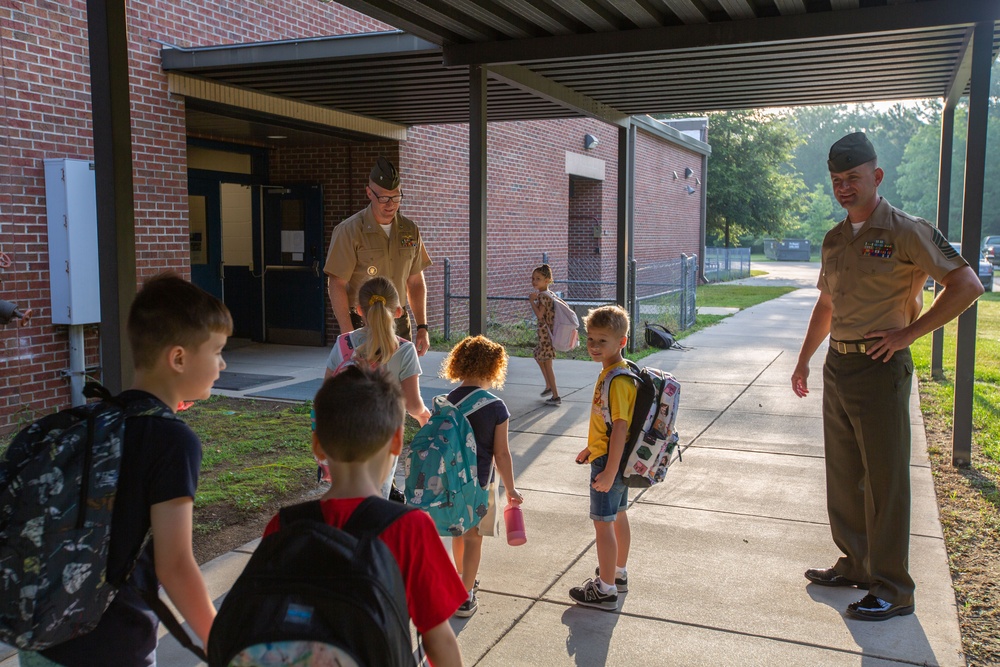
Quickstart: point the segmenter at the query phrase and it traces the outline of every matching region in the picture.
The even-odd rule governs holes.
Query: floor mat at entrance
[[[292,380],[293,376],[280,376],[222,371],[219,378],[212,388],[235,391],[243,391],[250,388],[281,381]]]

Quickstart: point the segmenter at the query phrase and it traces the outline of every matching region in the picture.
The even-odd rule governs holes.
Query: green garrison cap
[[[854,132],[838,140],[830,149],[828,162],[829,172],[836,173],[847,171],[865,163],[875,160],[877,156],[874,147],[864,132]]]
[[[394,165],[384,157],[379,157],[377,160],[370,173],[370,180],[381,187],[387,190],[393,190],[399,187],[400,183],[399,173]]]

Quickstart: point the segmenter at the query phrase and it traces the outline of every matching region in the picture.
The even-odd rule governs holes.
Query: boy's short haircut
[[[342,462],[361,462],[369,459],[388,442],[403,423],[405,414],[403,395],[400,384],[390,376],[384,367],[369,368],[364,365],[351,365],[341,372],[327,379],[316,393],[313,406],[315,414],[316,436],[328,460]]]
[[[503,346],[482,335],[467,337],[461,341],[450,351],[442,365],[441,377],[458,382],[468,378],[489,380],[494,388],[502,388],[506,377],[508,361],[508,356]]]
[[[609,305],[591,309],[584,318],[584,322],[585,326],[588,330],[592,327],[606,329],[613,332],[617,336],[621,337],[629,335],[630,325],[628,313],[621,307],[617,305]]]
[[[164,348],[175,346],[187,348],[196,348],[209,339],[211,333],[222,333],[228,336],[232,334],[233,324],[229,310],[220,300],[172,272],[165,272],[150,278],[135,297],[129,312],[127,330],[135,367],[142,369],[151,368]]]

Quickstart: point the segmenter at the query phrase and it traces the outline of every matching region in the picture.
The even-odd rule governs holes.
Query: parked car
[[[992,263],[986,259],[985,255],[981,255],[978,270],[978,276],[986,291],[991,292],[993,287],[994,273],[994,267]],[[933,289],[934,281],[929,275],[924,286],[925,290]],[[951,242],[952,247],[961,254],[961,248],[959,243],[955,242]],[[993,238],[1000,241],[1000,237],[987,237],[987,239]],[[998,250],[1000,250],[1000,244],[998,244]]]
[[[985,259],[995,266],[1000,267],[1000,236],[994,235],[984,237],[982,251]]]

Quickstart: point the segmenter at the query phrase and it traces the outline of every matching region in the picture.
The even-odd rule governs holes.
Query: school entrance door
[[[270,343],[325,346],[325,287],[323,235],[322,188],[318,185],[297,185],[284,187],[263,187],[264,215],[263,235],[264,261],[263,316],[265,341]]]

